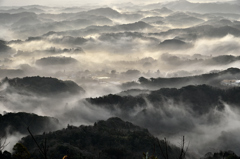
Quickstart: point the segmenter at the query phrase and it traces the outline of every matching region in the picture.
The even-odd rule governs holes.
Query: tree
[[[30,159],[30,154],[25,146],[20,143],[17,143],[13,148],[13,156],[12,154],[13,159]]]
[[[145,83],[149,82],[149,80],[143,77],[141,77],[137,80],[142,84],[147,84]]]
[[[169,159],[168,143],[169,142],[165,139],[167,138],[164,138],[164,147],[162,147],[159,140],[158,141],[158,145],[160,149],[161,153],[162,154],[164,159]],[[181,145],[180,149],[180,153],[178,159],[184,159],[186,158],[186,154],[188,149],[188,145],[186,148],[185,143],[185,137],[183,136]]]
[[[6,142],[6,138],[4,139],[5,138],[0,138],[0,151],[2,152],[4,149],[9,143]]]
[[[44,159],[45,159],[49,158],[47,156],[48,147],[47,146],[47,141],[45,137],[44,139],[44,143],[41,148],[40,146],[34,137],[31,131],[30,130],[29,126],[27,129],[30,135],[34,141],[38,148],[41,154],[43,155]],[[44,134],[45,136],[45,133]]]

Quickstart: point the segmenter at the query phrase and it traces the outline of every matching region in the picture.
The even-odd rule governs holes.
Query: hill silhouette
[[[228,69],[223,71],[210,73],[200,75],[183,77],[163,78],[162,77],[156,78],[151,78],[149,79],[142,77],[139,78],[140,85],[147,88],[152,89],[156,89],[166,87],[172,88],[176,87],[178,88],[189,85],[198,85],[205,84],[217,87],[223,88],[222,84],[220,83],[224,80],[239,79],[240,77],[240,69],[236,68],[230,68]],[[215,58],[212,60],[220,60],[220,58]]]
[[[24,92],[28,94],[29,93],[33,93],[46,96],[49,95],[54,95],[64,93],[68,93],[73,94],[82,93],[84,92],[83,88],[82,88],[72,81],[65,81],[59,80],[55,78],[48,77],[44,77],[34,76],[34,77],[14,78],[12,79],[4,78],[1,84],[2,85],[7,83],[10,87],[8,87],[8,91]]]
[[[11,113],[6,113],[3,115],[0,114],[0,128],[2,131],[0,132],[0,136],[13,135],[11,134],[18,133],[28,135],[27,127],[30,127],[32,132],[35,134],[39,134],[39,133],[57,130],[60,126],[58,119],[51,117],[43,116],[39,116],[35,114],[31,114],[23,112],[13,113],[9,112]]]
[[[128,114],[130,110],[134,110],[136,108],[140,108],[144,109],[148,107],[149,101],[153,107],[161,109],[165,109],[164,105],[168,105],[172,103],[178,107],[184,107],[181,109],[186,109],[193,114],[198,115],[203,115],[207,113],[211,110],[216,108],[220,110],[224,108],[222,101],[232,105],[239,105],[240,101],[237,97],[240,91],[240,87],[236,87],[227,89],[227,90],[214,87],[206,85],[201,85],[195,86],[191,85],[189,86],[183,87],[179,89],[173,88],[164,88],[154,91],[149,92],[151,93],[142,94],[135,96],[128,96],[112,95],[112,94],[101,97],[95,98],[91,98],[85,99],[92,104],[112,110],[119,109]]]
[[[119,118],[114,117],[104,121],[99,121],[92,126],[81,126],[77,127],[73,126],[69,126],[65,129],[49,133],[45,135],[41,135],[35,136],[36,140],[40,143],[46,137],[48,141],[49,150],[48,153],[49,158],[60,158],[67,154],[71,159],[76,159],[80,157],[80,154],[89,158],[111,159],[113,158],[124,159],[128,159],[141,158],[143,152],[149,152],[149,154],[153,154],[154,143],[157,143],[158,139],[151,135],[147,130],[134,125],[132,123],[123,121]],[[39,156],[36,146],[31,137],[29,135],[21,140],[22,144],[26,146],[34,158],[35,157]],[[176,158],[180,153],[180,149],[174,146],[169,145],[169,156]],[[160,157],[162,157],[160,153],[159,154],[157,150],[156,154]],[[163,140],[159,142],[163,147]]]

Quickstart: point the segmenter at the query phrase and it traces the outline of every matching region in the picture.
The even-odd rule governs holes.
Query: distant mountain
[[[197,26],[188,28],[180,29],[171,29],[167,31],[158,33],[149,33],[149,35],[155,35],[167,37],[168,36],[173,36],[191,41],[196,40],[200,38],[219,38],[223,37],[227,35],[232,35],[236,37],[239,37],[240,35],[240,28],[239,30],[237,26],[227,26],[215,27],[211,25],[201,25]]]
[[[240,70],[235,68],[231,68],[221,72],[215,73],[205,74],[198,76],[185,77],[173,78],[155,78],[147,79],[142,77],[139,79],[141,87],[155,89],[156,91],[152,91],[148,92],[136,89],[132,91],[135,95],[134,96],[130,94],[126,95],[127,92],[131,92],[131,90],[123,92],[118,95],[109,95],[97,98],[91,98],[85,99],[92,104],[112,110],[119,108],[125,113],[130,112],[134,109],[140,108],[144,109],[149,105],[148,100],[154,107],[158,108],[164,105],[164,103],[168,101],[168,99],[173,100],[173,103],[183,105],[190,106],[193,110],[193,112],[204,113],[208,112],[212,108],[220,104],[219,99],[229,104],[238,105],[240,102],[236,97],[240,91],[240,87],[231,87],[225,90],[226,87],[220,84],[223,80],[240,79]],[[221,87],[219,88],[200,84],[207,84]],[[161,87],[162,89],[156,90]],[[176,89],[177,86],[180,89]]]
[[[220,3],[222,2],[203,3],[205,2],[198,3],[190,2],[186,0],[181,0],[177,1],[174,1],[167,3],[161,6],[163,6],[173,10],[184,11],[190,11],[202,13],[240,13],[240,6],[238,5],[233,4],[226,2]]]
[[[47,139],[47,144],[49,147],[48,154],[49,158],[61,158],[67,154],[70,158],[77,158],[85,156],[87,159],[90,158],[108,159],[112,158],[125,159],[142,158],[143,152],[148,152],[151,156],[154,152],[154,144],[158,145],[157,144],[158,139],[152,136],[147,130],[134,125],[132,123],[123,121],[119,118],[111,118],[105,121],[99,121],[94,124],[94,126],[83,126],[77,127],[73,126],[69,126],[65,129],[49,133],[42,135],[34,136],[39,143],[44,140],[45,136]],[[34,142],[30,136],[29,136],[22,139],[21,142],[29,151],[32,155],[32,157],[37,157],[41,155],[38,150]],[[180,153],[180,149],[170,144],[168,147],[169,151],[169,157],[176,158]],[[156,145],[156,150],[155,154],[160,158],[162,157],[160,150]],[[160,141],[160,145],[164,147],[163,141]]]
[[[131,21],[138,21],[144,17],[142,14],[136,13],[123,13],[121,17],[119,18],[125,20],[133,22]]]
[[[59,48],[51,47],[45,50],[36,50],[36,52],[43,53],[41,52],[48,53],[50,54],[48,55],[63,54],[61,53],[73,54],[77,54],[81,53],[80,54],[84,53],[84,51],[81,47],[73,48],[65,48],[63,49]]]
[[[85,14],[75,13],[67,13],[65,14],[41,14],[36,17],[30,17],[30,16],[26,18],[23,17],[17,20],[18,21],[13,21],[12,30],[18,34],[19,35],[25,34],[23,35],[25,36],[20,38],[22,39],[27,38],[27,37],[36,35],[34,36],[45,34],[48,32],[53,31],[57,32],[58,31],[63,31],[67,30],[80,29],[93,25],[113,25],[112,21],[108,18],[103,16],[91,15],[84,13]],[[42,21],[39,24],[38,21]],[[26,21],[25,25],[24,21]]]
[[[63,57],[50,57],[42,58],[36,61],[36,64],[40,66],[44,66],[59,65],[64,65],[75,64],[79,62],[75,59],[70,57],[65,57],[65,56]]]
[[[231,26],[235,25],[234,22],[230,21],[232,20],[224,19],[219,19],[221,20],[216,19],[213,19],[209,20],[199,25],[211,25],[215,27],[218,27]]]
[[[78,6],[74,6],[72,7],[68,7],[61,9],[61,12],[68,13],[75,13],[85,11],[87,10],[87,8]]]
[[[146,17],[141,20],[142,21],[148,23],[160,21],[163,21],[165,19],[163,17],[159,16],[152,16],[150,17]]]
[[[122,19],[131,20],[135,20],[135,21],[140,19],[141,17],[142,19],[142,15],[134,13],[135,14],[129,13],[128,14],[124,13],[122,14],[115,10],[111,8],[107,7],[108,8],[99,8],[87,11],[86,14],[101,16],[115,19]]]
[[[165,18],[166,22],[170,23],[170,24],[178,27],[181,26],[190,26],[197,25],[204,22],[204,20],[193,16],[183,12],[175,12],[171,14],[166,17]]]
[[[13,14],[25,12],[42,13],[45,11],[39,8],[33,7],[34,8],[29,8],[19,7],[21,8],[14,9],[4,10],[0,10],[0,13],[9,13]]]
[[[79,12],[75,13],[70,13],[52,14],[42,14],[38,15],[39,18],[44,19],[50,19],[55,23],[62,21],[63,22],[68,21],[75,21],[79,19],[90,21],[95,24],[107,25],[112,24],[112,21],[108,18],[107,17],[94,14],[89,14],[86,12]],[[83,20],[82,24],[80,22],[80,25],[83,25],[85,24]]]
[[[224,65],[232,63],[240,60],[240,56],[224,55],[220,55],[222,56],[211,57],[213,58],[204,61],[203,63],[210,65]]]
[[[126,32],[112,33],[105,33],[100,35],[98,39],[103,41],[107,41],[111,42],[116,41],[117,43],[118,39],[120,41],[124,38],[128,38],[132,40],[138,39],[145,40],[160,42],[159,41],[157,38],[151,37],[147,37],[144,33],[138,32],[132,32],[128,31],[130,32]]]
[[[82,19],[86,19],[91,21],[96,25],[111,25],[113,24],[112,20],[104,16],[93,15],[78,13],[77,15],[72,18],[72,20]]]
[[[49,42],[61,44],[65,44],[69,45],[78,46],[88,41],[87,39],[80,37],[75,37],[67,36],[63,36],[65,37],[58,38],[48,39],[48,37],[43,37],[47,39],[45,40],[49,40]]]
[[[122,25],[115,26],[115,28],[117,28],[121,30],[127,31],[134,30],[140,30],[150,28],[152,28],[152,26],[142,21],[138,21],[138,22],[126,24],[122,24]]]
[[[48,9],[52,9],[52,7],[50,6],[36,5],[28,5],[23,7],[26,9],[37,8],[43,10]]]
[[[183,49],[187,49],[192,47],[193,45],[177,39],[167,39],[169,40],[165,40],[159,44],[159,48],[161,49],[168,50]]]
[[[236,62],[240,60],[240,58],[239,56],[227,55],[222,55],[213,57],[211,56],[206,56],[198,54],[193,55],[188,57],[186,56],[177,55],[165,53],[161,55],[161,60],[163,60],[163,62],[169,65],[176,66],[184,66],[182,67],[193,65],[200,65],[198,66],[205,65],[212,66],[217,65],[222,66],[231,64]]]
[[[173,11],[165,7],[160,8],[162,9],[154,9],[153,11],[157,12],[161,14],[169,14],[173,13]]]
[[[99,9],[95,9],[93,10],[87,11],[88,14],[92,14],[97,15],[108,17],[114,18],[118,18],[121,17],[121,14],[115,10],[114,10],[111,8],[97,8]]]
[[[19,27],[23,25],[34,25],[42,23],[41,22],[37,17],[33,16],[34,17],[24,17],[20,19],[16,22],[12,24],[12,27]]]
[[[224,109],[222,102],[232,105],[236,105],[236,106],[240,104],[240,99],[236,97],[240,94],[240,87],[230,88],[226,90],[206,85],[199,85],[195,86],[191,85],[184,87],[179,89],[173,88],[163,88],[155,91],[151,91],[147,93],[145,92],[136,96],[127,95],[129,96],[112,95],[112,94],[101,97],[95,98],[89,98],[85,100],[96,106],[103,107],[108,109],[112,111],[121,110],[123,114],[118,114],[126,117],[131,116],[129,113],[134,110],[143,110],[138,116],[139,118],[143,117],[147,117],[148,114],[141,114],[150,109],[149,104],[154,108],[163,111],[169,111],[167,109],[169,105],[172,105],[188,111],[193,115],[203,115],[209,113],[211,110],[216,108],[220,110]]]
[[[27,17],[31,17],[38,16],[34,13],[28,12],[23,12],[14,14],[4,13],[0,13],[0,19],[1,25],[8,24],[14,24],[12,23],[16,22],[22,18]]]
[[[96,25],[97,24],[96,21],[94,21],[87,19],[77,19],[75,20],[66,20],[61,22],[63,23],[67,23],[67,24],[72,26],[76,28],[86,27],[92,25]],[[105,24],[107,24],[106,22]]]
[[[147,79],[143,77],[139,78],[140,85],[147,88],[155,89],[159,88],[168,87],[172,88],[177,87],[177,88],[189,85],[196,85],[205,84],[213,86],[222,87],[221,83],[223,80],[240,79],[240,69],[236,68],[230,68],[228,69],[220,72],[204,74],[195,76],[184,77],[166,78],[155,78]]]
[[[39,134],[45,132],[54,131],[58,129],[61,126],[58,120],[55,118],[43,116],[39,116],[35,114],[31,114],[22,112],[16,113],[6,113],[3,115],[0,114],[0,126],[1,130],[0,134],[1,136],[12,135],[15,133],[19,133],[23,135],[29,135],[27,128],[29,127],[32,133],[37,134]]]
[[[88,41],[87,39],[80,37],[64,36],[59,37],[57,36],[52,38],[51,35],[57,34],[55,33],[57,32],[48,32],[48,33],[41,36],[33,37],[28,37],[25,41],[25,42],[38,41],[43,41],[43,40],[50,43],[61,44],[67,46],[75,46],[75,47],[83,44]],[[22,42],[24,41],[11,41],[11,43],[17,43]]]
[[[123,96],[138,96],[142,94],[148,94],[151,92],[148,90],[135,89],[131,89],[129,90],[123,91],[116,95]]]
[[[205,16],[209,18],[207,19],[213,19],[215,15],[215,18],[222,19],[228,19],[234,22],[239,22],[237,21],[240,17],[240,14],[238,13],[239,14],[235,13],[207,13],[209,14],[204,14],[204,18]]]
[[[240,35],[240,30],[237,28],[230,26],[224,26],[222,27],[216,28],[213,30],[214,29],[205,32],[205,34],[204,32],[205,36],[214,37],[223,37],[229,34],[234,36],[239,37]]]
[[[33,94],[37,94],[45,96],[54,95],[58,95],[66,93],[75,94],[84,92],[83,88],[82,88],[72,81],[65,81],[59,80],[55,78],[47,77],[42,77],[36,76],[34,77],[15,78],[11,79],[6,78],[2,81],[1,85],[8,84],[7,91],[20,92],[31,95],[33,92]]]
[[[114,110],[116,108],[115,106],[119,107],[120,109],[125,111],[128,112],[129,110],[129,112],[133,109],[138,107],[142,107],[142,108],[146,107],[146,102],[142,96],[141,95],[135,96],[136,97],[130,95],[126,96],[122,96],[120,92],[120,95],[115,95],[111,94],[104,96],[96,98],[91,98],[85,99],[89,102],[94,105],[106,108],[110,110]]]
[[[62,13],[56,14],[46,13],[42,13],[38,15],[39,18],[44,19],[50,19],[54,21],[58,21],[69,20],[73,18],[79,14],[80,13]],[[76,19],[78,19],[77,17]]]
[[[59,32],[48,32],[50,33],[45,35],[49,35],[54,34],[59,35],[67,35],[76,37],[77,36],[85,36],[93,34],[108,33],[116,32],[127,31],[138,31],[146,29],[150,29],[154,27],[142,21],[138,21],[138,22],[131,23],[118,25],[110,26],[105,25],[103,26],[90,26],[83,29],[78,30],[74,30]]]

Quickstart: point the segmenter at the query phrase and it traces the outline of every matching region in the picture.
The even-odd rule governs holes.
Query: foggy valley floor
[[[200,2],[182,0],[178,1],[150,2],[149,3],[131,2],[110,3],[105,1],[100,4],[81,4],[59,6],[65,2],[54,5],[49,3],[25,2],[21,5],[0,0],[0,115],[0,138],[0,158],[6,159],[31,158],[44,158],[27,128],[31,131],[35,139],[41,146],[48,145],[48,150],[44,157],[49,159],[62,158],[66,155],[73,159],[86,158],[119,159],[148,158],[142,154],[167,159],[182,158],[193,159],[238,159],[240,155],[240,97],[240,1]],[[161,152],[161,147],[167,149],[165,153]],[[183,136],[185,147],[182,152]]]

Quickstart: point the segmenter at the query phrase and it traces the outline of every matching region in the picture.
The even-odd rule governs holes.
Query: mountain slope
[[[101,97],[95,98],[88,98],[87,101],[94,105],[106,108],[112,110],[117,110],[119,109],[123,111],[123,114],[131,112],[131,110],[142,109],[147,109],[150,103],[154,108],[156,108],[164,110],[166,105],[173,105],[180,108],[184,110],[187,109],[192,114],[199,115],[203,115],[216,108],[223,109],[223,105],[222,102],[225,102],[229,104],[238,106],[240,103],[240,101],[238,97],[240,93],[240,87],[230,88],[226,90],[204,85],[193,86],[189,86],[183,87],[179,89],[173,88],[164,88],[135,96],[135,97],[131,96],[109,95]]]
[[[17,113],[7,113],[3,115],[0,115],[0,129],[2,130],[0,134],[1,136],[10,135],[17,133],[28,135],[27,127],[29,127],[31,129],[32,133],[37,134],[47,131],[52,131],[57,130],[60,126],[60,125],[59,121],[55,118],[43,116],[39,116],[35,114],[32,114],[21,112]]]
[[[83,93],[84,91],[83,89],[74,82],[72,81],[65,81],[59,80],[55,78],[48,77],[44,77],[34,76],[36,77],[32,77],[16,78],[10,79],[6,78],[2,81],[1,85],[3,85],[7,83],[10,87],[8,87],[8,91],[14,91],[26,93],[35,93],[41,95],[47,96],[50,95],[54,95],[64,93],[68,93],[72,94]]]
[[[230,68],[228,69],[220,72],[204,74],[195,76],[182,77],[168,78],[160,78],[162,77],[156,78],[147,79],[143,77],[140,77],[139,79],[140,85],[147,88],[154,89],[165,87],[167,87],[172,88],[177,87],[177,88],[189,85],[198,85],[205,84],[213,86],[222,87],[223,87],[221,82],[224,80],[239,79],[240,79],[240,69],[236,68]]]
[[[41,135],[35,136],[36,140],[40,143],[45,137],[48,139],[49,153],[48,152],[50,158],[62,158],[65,154],[74,159],[79,158],[81,154],[89,158],[109,159],[111,158],[126,159],[141,158],[143,152],[149,152],[149,154],[153,154],[153,147],[157,142],[157,138],[153,137],[147,130],[134,125],[132,123],[123,121],[119,118],[111,118],[105,121],[100,121],[94,124],[94,126],[81,126],[79,127],[69,126],[65,129],[49,133],[45,135]],[[23,138],[21,142],[27,147],[30,152],[35,157],[39,155],[35,144],[30,136]],[[180,149],[174,146],[169,146],[169,157],[172,157],[176,158],[180,153]],[[155,153],[160,157],[161,157],[159,150]],[[160,141],[161,145],[163,146],[163,141]]]

